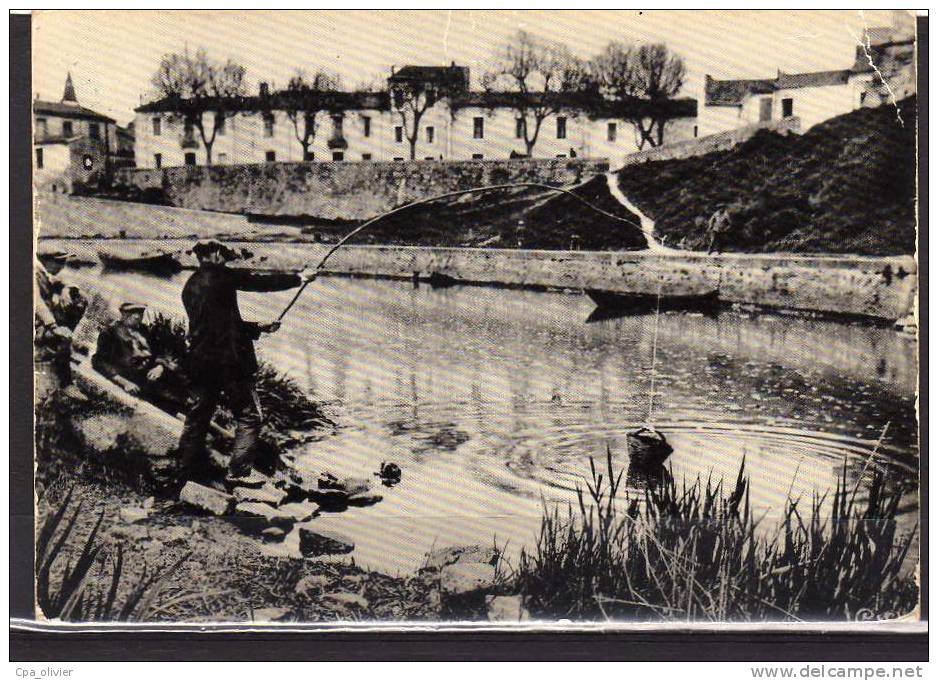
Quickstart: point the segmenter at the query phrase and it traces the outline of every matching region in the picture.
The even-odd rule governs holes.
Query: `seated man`
[[[96,351],[92,358],[92,365],[99,372],[131,394],[139,396],[164,410],[174,414],[185,411],[188,392],[175,362],[171,358],[154,357],[148,341],[141,331],[145,305],[131,303],[125,303],[120,306],[121,318],[101,331],[98,337]]]

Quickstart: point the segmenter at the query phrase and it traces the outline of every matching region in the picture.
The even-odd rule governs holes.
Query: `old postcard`
[[[42,623],[410,624],[468,622],[510,626],[831,623],[885,626],[919,621],[919,502],[916,22],[912,11],[39,11],[32,18],[35,263],[36,619]]]

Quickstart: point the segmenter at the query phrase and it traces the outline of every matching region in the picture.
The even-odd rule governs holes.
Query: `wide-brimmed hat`
[[[192,251],[197,257],[201,258],[211,253],[216,252],[220,253],[229,260],[234,260],[242,257],[237,251],[214,239],[198,241],[192,249]]]

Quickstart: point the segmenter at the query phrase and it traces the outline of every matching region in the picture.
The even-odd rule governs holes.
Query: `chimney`
[[[270,93],[269,88],[269,82],[259,82],[259,93],[260,97],[265,98],[269,97]]]

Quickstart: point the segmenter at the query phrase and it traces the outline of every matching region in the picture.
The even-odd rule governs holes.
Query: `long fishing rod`
[[[385,218],[413,207],[446,198],[481,192],[524,187],[537,188],[567,194],[594,211],[609,218],[628,224],[657,242],[656,237],[651,233],[632,221],[613,214],[599,207],[567,189],[535,182],[521,182],[486,186],[454,191],[415,201],[388,211],[366,221],[347,234],[330,249],[320,261],[315,270],[321,271],[330,257],[344,244],[364,229]],[[306,281],[301,286],[291,300],[276,319],[279,323],[294,305],[310,282]]]

